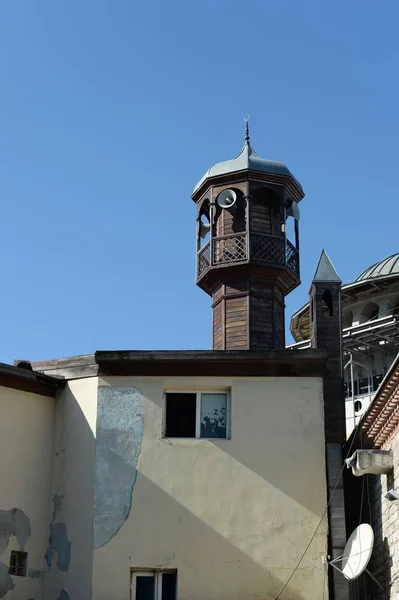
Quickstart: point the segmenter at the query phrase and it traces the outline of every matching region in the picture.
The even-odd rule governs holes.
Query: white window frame
[[[195,437],[174,437],[170,439],[189,439],[218,440],[230,439],[230,421],[231,399],[231,395],[230,390],[209,390],[203,389],[199,390],[168,389],[164,390],[163,415],[163,438],[168,439],[166,434],[167,424],[166,420],[167,416],[167,394],[196,394],[196,414],[195,433]],[[226,436],[223,438],[211,438],[201,437],[201,394],[226,395]]]
[[[177,571],[172,569],[159,570],[153,569],[154,570],[148,569],[135,569],[131,571],[130,600],[136,600],[136,588],[137,576],[144,577],[150,577],[154,578],[154,600],[162,600],[162,574],[176,574],[176,599],[177,597]]]

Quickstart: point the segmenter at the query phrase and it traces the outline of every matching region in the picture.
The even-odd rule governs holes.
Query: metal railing
[[[297,250],[292,243],[285,239],[284,237],[265,234],[251,234],[248,242],[246,233],[234,233],[228,235],[216,237],[206,243],[197,253],[197,278],[199,279],[211,266],[215,266],[240,263],[252,260],[260,262],[285,265],[299,278],[299,255]]]

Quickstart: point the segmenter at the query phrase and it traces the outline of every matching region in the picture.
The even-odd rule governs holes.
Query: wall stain
[[[3,598],[7,593],[9,591],[14,590],[15,586],[11,577],[8,572],[9,568],[6,564],[0,562],[0,598]]]
[[[63,497],[56,494],[52,497],[53,505],[53,512],[52,521],[50,525],[50,530],[49,545],[45,555],[45,559],[48,569],[51,569],[54,555],[56,552],[57,556],[57,566],[62,571],[68,571],[69,569],[71,548],[71,543],[68,538],[67,527],[65,523],[61,521],[56,521],[58,512],[61,510],[61,504]]]
[[[98,548],[106,544],[120,529],[130,514],[132,502],[132,494],[137,475],[137,465],[140,453],[143,434],[144,420],[142,397],[141,392],[138,388],[101,386],[98,390],[97,423],[95,473],[94,514],[94,548]]]
[[[57,600],[70,600],[70,597],[67,591],[63,588],[62,587],[59,597],[58,596]]]
[[[30,523],[29,519],[22,510],[15,508],[8,510],[0,510],[0,556],[7,547],[11,536],[15,536],[19,544],[20,550],[23,551],[26,543],[31,534]]]
[[[28,577],[34,579],[38,579],[44,576],[46,573],[45,571],[36,569],[29,569],[28,572]]]
[[[62,502],[65,496],[61,495],[55,494],[54,495],[52,499],[53,505],[53,510],[52,521],[54,522],[58,513],[61,510],[62,506]]]

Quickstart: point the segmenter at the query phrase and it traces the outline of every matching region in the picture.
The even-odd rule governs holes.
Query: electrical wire
[[[335,485],[332,491],[326,507],[315,530],[310,539],[295,568],[279,593],[274,600],[278,600],[281,596],[287,587],[297,571],[314,539],[327,513],[329,507],[339,483],[343,473],[345,466],[345,459]],[[361,420],[360,419],[355,429],[349,449],[347,453],[346,458],[348,457],[352,449],[355,439],[356,439]]]

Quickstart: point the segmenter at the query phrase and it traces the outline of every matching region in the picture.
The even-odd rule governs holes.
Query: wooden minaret
[[[250,145],[248,123],[246,123],[245,142],[241,151],[235,159],[217,164],[210,168],[194,189],[192,196],[197,206],[197,284],[212,297],[213,319],[213,350],[239,350],[283,349],[285,345],[285,296],[300,284],[299,269],[299,231],[298,227],[299,211],[298,204],[304,196],[303,189],[284,164],[262,159]],[[290,216],[294,222],[294,244],[286,238],[286,224]]]

